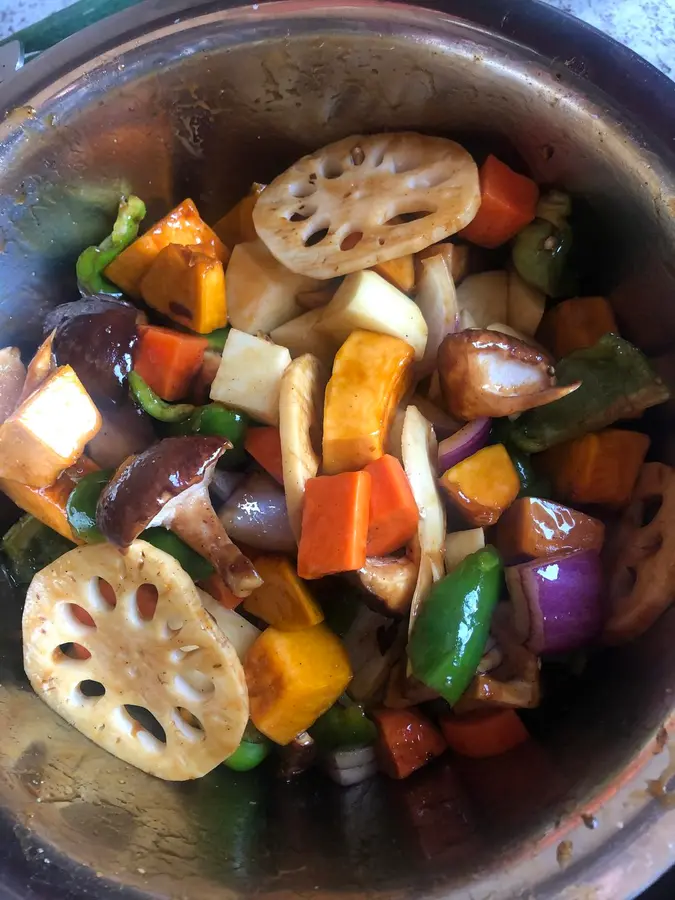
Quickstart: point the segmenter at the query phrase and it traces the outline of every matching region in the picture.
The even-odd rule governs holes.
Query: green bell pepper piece
[[[209,349],[214,351],[221,352],[223,349],[232,326],[227,325],[203,336],[208,340]]]
[[[572,212],[572,204],[570,196],[562,192],[556,190],[552,190],[541,196],[536,207],[536,218],[545,220],[560,228],[566,225],[569,218]]]
[[[512,434],[513,423],[507,419],[494,419],[490,437],[490,443],[501,443],[505,448],[518,475],[521,485],[518,497],[536,497],[546,499],[550,498],[552,491],[550,483],[546,477],[535,470],[532,464],[530,454],[521,449],[514,443]]]
[[[31,515],[25,514],[7,531],[2,540],[2,549],[8,561],[9,573],[18,585],[27,585],[40,570],[70,550],[75,549],[75,544],[49,528]]]
[[[234,469],[244,464],[247,459],[244,444],[248,426],[248,418],[245,414],[230,409],[216,402],[197,408],[189,418],[179,424],[172,426],[171,433],[175,435],[200,435],[217,436],[229,440],[232,444],[232,449],[226,452],[218,462],[219,467],[225,469]]]
[[[557,384],[564,385],[580,381],[581,385],[577,390],[563,398],[545,406],[525,412],[513,423],[512,439],[517,446],[528,452],[538,452],[560,443],[606,427],[621,419],[639,416],[645,409],[669,400],[669,390],[653,370],[645,356],[629,342],[614,334],[606,334],[592,347],[578,350],[561,360],[556,366]]]
[[[247,725],[240,745],[234,753],[224,761],[224,765],[233,771],[242,772],[250,771],[264,761],[270,753],[272,745],[271,741],[267,738],[249,721]]]
[[[163,422],[181,422],[189,418],[195,412],[195,406],[187,403],[175,404],[164,401],[145,381],[137,372],[133,371],[127,376],[132,396],[139,406],[154,419]]]
[[[566,222],[560,227],[545,219],[537,218],[523,229],[515,238],[512,250],[513,263],[518,273],[525,282],[552,297],[557,297],[569,293],[573,293],[570,274],[566,271],[569,254],[572,246],[572,230]]]
[[[444,578],[435,584],[416,618],[408,646],[408,655],[415,677],[437,692],[451,705],[457,702],[473,678],[482,657],[489,632],[492,615],[498,600],[502,581],[502,568],[500,559],[494,547],[488,546],[465,558],[460,565]]]
[[[175,558],[194,582],[200,581],[209,577],[214,571],[213,566],[204,558],[193,550],[174,533],[162,527],[152,527],[140,533],[139,538],[144,540]]]
[[[362,707],[355,704],[346,707],[336,704],[320,717],[309,730],[311,736],[323,751],[330,752],[334,750],[343,748],[369,746],[376,742],[377,730],[373,722],[367,718]]]
[[[99,498],[105,486],[110,480],[113,474],[113,470],[98,470],[85,475],[71,492],[66,505],[66,512],[69,523],[75,534],[87,543],[97,543],[105,540],[96,523],[96,511]]]
[[[146,214],[146,207],[142,200],[134,195],[121,198],[117,217],[110,235],[106,237],[100,245],[86,248],[80,255],[76,264],[76,273],[79,286],[84,291],[91,294],[107,294],[121,298],[123,292],[103,276],[104,269],[127,247],[137,238],[140,224]]]

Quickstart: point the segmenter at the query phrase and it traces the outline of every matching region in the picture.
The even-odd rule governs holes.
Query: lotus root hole
[[[643,527],[651,523],[657,517],[662,505],[662,497],[654,497],[643,501],[642,522]]]
[[[311,196],[317,189],[316,185],[311,182],[311,175],[309,183],[301,182],[291,185],[289,191],[292,196],[300,199]]]
[[[77,689],[82,698],[89,700],[96,700],[102,697],[106,694],[106,689],[102,683],[91,679],[85,679],[79,683]]]
[[[354,248],[359,244],[363,237],[363,232],[352,232],[345,237],[342,242],[340,246],[341,250],[346,251],[350,250]]]
[[[304,204],[288,218],[290,222],[296,222],[305,221],[313,216],[317,210],[316,206],[309,204]]]
[[[94,607],[103,611],[108,610],[115,609],[117,604],[117,598],[114,589],[106,580],[101,577],[92,578],[89,589],[89,600]]]
[[[321,173],[324,178],[329,180],[339,178],[343,173],[343,168],[339,161],[332,159],[325,159],[321,165]]]
[[[190,669],[182,672],[174,677],[174,689],[179,695],[192,702],[201,702],[211,695],[215,692],[215,686],[213,680],[202,672],[196,669]]]
[[[125,703],[124,708],[127,717],[126,729],[131,736],[137,737],[146,749],[151,750],[158,749],[157,744],[166,745],[166,732],[158,720],[148,708]]]
[[[158,601],[158,591],[154,584],[144,583],[138,589],[135,596],[135,602],[136,610],[139,620],[146,622],[152,621],[156,612]]]
[[[325,239],[328,233],[328,228],[324,228],[319,230],[312,233],[305,239],[304,244],[307,247],[315,246]]]
[[[188,657],[202,649],[202,648],[197,645],[188,645],[175,650],[171,651],[170,658],[173,663],[180,664],[184,662]]]
[[[172,720],[175,726],[186,739],[193,741],[203,740],[205,736],[204,728],[200,720],[192,713],[184,707],[176,707],[172,714]]]
[[[363,150],[360,146],[356,146],[351,150],[350,157],[351,161],[354,166],[358,166],[362,165],[365,160],[365,155]]]
[[[176,616],[171,616],[164,622],[164,639],[169,640],[181,631],[185,624],[184,620]]]
[[[70,603],[64,604],[66,617],[68,618],[72,627],[82,627],[96,629],[96,625],[95,621],[88,611],[78,604]]]
[[[60,645],[54,650],[53,658],[55,662],[61,662],[67,659],[85,661],[91,658],[91,652],[81,644],[72,642],[68,642]]]

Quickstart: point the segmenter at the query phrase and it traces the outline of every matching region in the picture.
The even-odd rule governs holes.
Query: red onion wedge
[[[601,599],[603,587],[603,573],[599,555],[595,551],[580,550],[558,554],[507,568],[505,572],[507,585],[513,605],[515,631],[519,639],[535,654],[567,652],[588,644],[594,640],[602,626],[602,614]]]
[[[244,482],[235,489],[218,513],[226,531],[233,541],[240,541],[253,548],[270,552],[287,553],[294,552],[297,546],[289,522],[284,491],[272,478],[263,473],[252,473]]]
[[[412,397],[410,402],[417,407],[420,412],[433,426],[436,437],[439,441],[449,437],[459,431],[463,423],[455,419],[450,416],[435,403],[428,398],[416,393]]]
[[[490,433],[491,425],[491,419],[487,417],[480,417],[462,427],[459,431],[442,441],[438,448],[438,470],[441,475],[454,466],[483,448],[486,444]]]

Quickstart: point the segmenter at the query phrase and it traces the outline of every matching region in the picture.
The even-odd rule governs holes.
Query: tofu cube
[[[102,423],[100,414],[72,368],[65,365],[55,370],[14,412],[0,427],[0,476],[37,488],[46,487],[54,483],[62,472],[82,456],[85,446],[98,432]]]
[[[210,392],[211,399],[245,412],[257,421],[276,426],[279,422],[279,402],[281,377],[292,360],[288,349],[232,328],[224,345],[221,362]]]

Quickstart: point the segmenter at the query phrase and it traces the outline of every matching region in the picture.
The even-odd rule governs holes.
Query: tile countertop
[[[579,17],[630,47],[675,79],[675,0],[544,0],[551,5]],[[0,39],[19,29],[69,5],[72,0],[25,0],[17,4],[15,0],[0,0]]]

